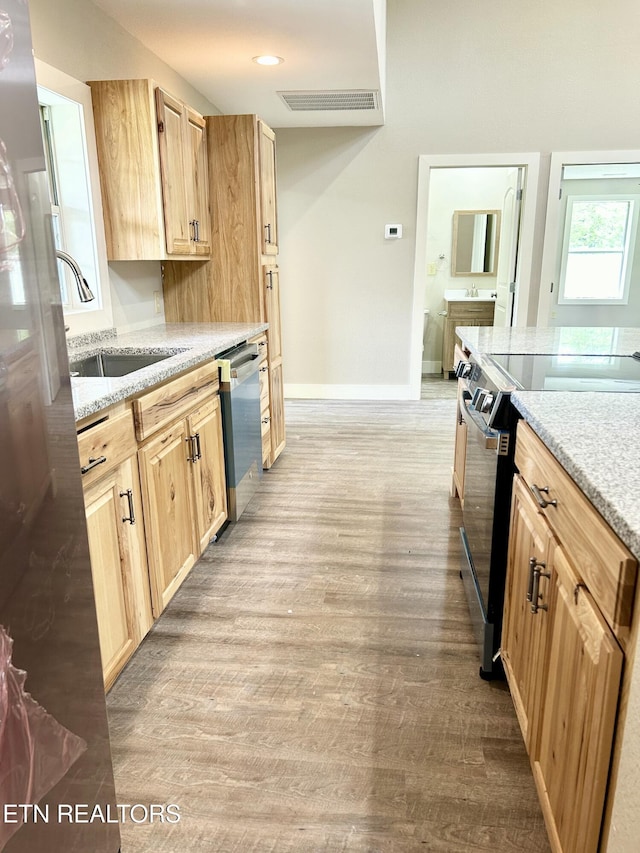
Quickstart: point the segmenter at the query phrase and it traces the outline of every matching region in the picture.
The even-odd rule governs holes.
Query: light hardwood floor
[[[426,850],[437,853],[549,851],[545,829],[511,700],[504,684],[482,682],[458,567],[460,512],[449,494],[455,412],[454,400],[433,398],[411,403],[288,402],[287,447],[240,520],[208,549],[110,692],[108,706],[119,803],[178,803],[182,817],[179,824],[123,825],[123,853],[220,853],[354,851],[401,853]]]

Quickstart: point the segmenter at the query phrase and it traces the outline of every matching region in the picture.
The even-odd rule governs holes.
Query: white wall
[[[409,373],[418,155],[433,154],[539,151],[545,156],[542,172],[547,172],[550,151],[561,150],[636,148],[640,129],[633,106],[635,81],[640,73],[640,56],[635,45],[640,15],[635,0],[616,0],[605,6],[594,0],[567,0],[560,5],[549,0],[514,5],[506,0],[490,0],[480,5],[464,0],[453,9],[448,0],[389,0],[387,18],[387,89],[385,126],[376,130],[340,129],[285,129],[277,130],[283,331],[287,391],[311,385],[352,386],[356,392],[371,385],[408,387]],[[384,223],[404,223],[403,240],[384,242]],[[536,243],[539,251],[547,192],[543,185]]]
[[[29,0],[34,50],[36,58],[82,82],[95,79],[151,78],[204,114],[218,114],[218,110],[171,68],[88,0]],[[108,287],[105,302],[108,309],[99,316],[94,312],[78,313],[66,317],[73,334],[113,325],[124,331],[133,330],[165,320],[161,301],[160,314],[156,312],[155,292],[162,294],[160,262],[110,263],[101,276],[103,294]]]
[[[203,114],[217,114],[219,110],[170,67],[89,0],[29,0],[29,4],[34,52],[39,59],[82,81],[106,79],[152,78],[177,97],[185,101]]]

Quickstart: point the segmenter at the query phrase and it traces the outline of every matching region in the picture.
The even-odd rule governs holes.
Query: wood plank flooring
[[[208,549],[110,692],[108,706],[119,803],[177,803],[182,811],[179,824],[123,825],[122,853],[203,851],[207,853],[333,853],[337,851],[463,853],[467,851],[549,851],[546,833],[511,700],[504,684],[482,682],[458,567],[460,513],[449,493],[455,413],[454,399],[427,399],[411,403],[288,402],[287,447],[242,517]]]

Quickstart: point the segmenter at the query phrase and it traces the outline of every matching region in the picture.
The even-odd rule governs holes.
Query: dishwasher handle
[[[228,354],[230,358],[220,358],[217,360],[220,373],[220,379],[221,385],[229,388],[233,388],[245,381],[251,376],[259,370],[263,360],[263,355],[259,353],[256,345],[248,345]]]

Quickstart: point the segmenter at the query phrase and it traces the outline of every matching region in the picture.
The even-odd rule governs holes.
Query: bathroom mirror
[[[500,225],[500,210],[458,210],[453,213],[453,229],[451,271],[452,276],[496,276]]]

